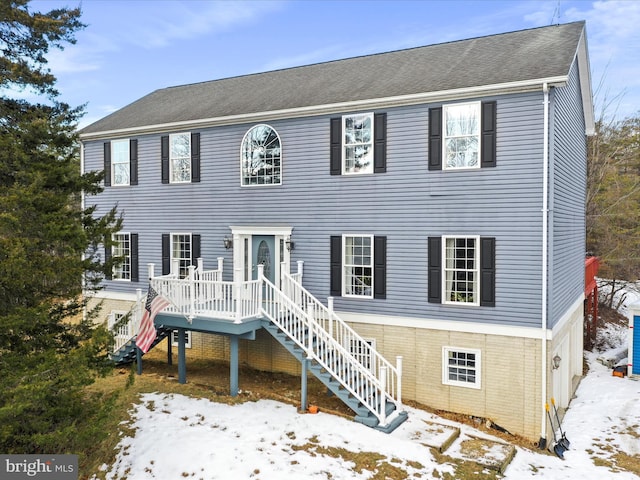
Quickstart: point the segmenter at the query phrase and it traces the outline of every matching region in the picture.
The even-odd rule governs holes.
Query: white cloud
[[[281,7],[281,1],[264,1],[255,2],[249,1],[237,2],[227,1],[205,2],[200,1],[162,2],[159,8],[149,11],[148,7],[131,11],[132,15],[124,20],[119,29],[124,39],[129,43],[146,48],[152,48],[165,47],[175,41],[195,38],[253,22],[261,16]]]

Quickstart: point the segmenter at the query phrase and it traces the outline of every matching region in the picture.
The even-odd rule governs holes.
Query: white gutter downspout
[[[541,312],[541,406],[542,413],[541,418],[541,445],[544,438],[546,444],[546,433],[547,423],[545,406],[547,394],[547,294],[548,232],[548,183],[549,157],[548,153],[549,141],[549,88],[547,82],[543,83],[543,103],[543,184],[542,225],[542,279]]]

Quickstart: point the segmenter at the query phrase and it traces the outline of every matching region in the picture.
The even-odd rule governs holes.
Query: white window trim
[[[482,367],[481,358],[481,350],[477,349],[463,348],[448,346],[442,346],[442,383],[445,385],[454,386],[477,389],[481,389],[481,376],[482,372],[481,367]],[[468,382],[455,381],[449,379],[449,373],[448,356],[449,352],[457,352],[461,353],[474,354],[476,363],[475,368],[475,377],[476,381],[474,383]]]
[[[191,136],[191,132],[177,132],[169,135],[169,184],[186,184],[191,183],[191,163],[192,151]],[[173,138],[177,137],[178,136],[187,135],[189,139],[189,153],[188,157],[189,165],[189,180],[181,180],[179,181],[174,179],[174,166],[173,162],[174,158],[172,155],[172,150]]]
[[[375,273],[374,256],[374,235],[364,234],[342,234],[342,253],[341,264],[342,286],[342,296],[346,298],[363,299],[373,299],[374,297]],[[371,291],[370,295],[360,295],[348,294],[346,293],[347,289],[346,274],[345,269],[346,265],[345,261],[346,257],[346,241],[347,237],[361,237],[370,239],[371,251],[371,262],[370,266],[371,270]]]
[[[442,279],[441,292],[442,304],[460,306],[479,306],[480,304],[480,270],[480,235],[446,235],[442,237],[441,245]],[[449,239],[462,239],[460,238],[475,239],[475,256],[474,261],[476,269],[474,269],[476,281],[475,283],[476,289],[474,292],[474,302],[460,302],[447,300],[446,290],[446,240]]]
[[[193,254],[193,243],[192,232],[170,232],[169,236],[170,242],[169,248],[170,248],[169,256],[170,260],[170,274],[179,274],[179,265],[178,267],[178,271],[176,272],[173,271],[175,260],[181,260],[181,258],[176,259],[174,256],[174,237],[181,235],[189,237],[189,241],[190,253],[191,255],[188,260],[191,261],[191,257]]]
[[[121,278],[116,278],[116,266],[113,266],[112,271],[112,281],[119,282],[131,282],[131,270],[132,266],[131,263],[132,259],[131,242],[131,232],[117,232],[112,235],[112,241],[115,241],[115,235],[128,235],[129,239],[129,279]],[[111,252],[112,256],[116,256],[115,251],[116,245],[112,245]]]
[[[454,171],[475,170],[481,168],[482,138],[482,106],[480,101],[475,102],[457,103],[443,105],[442,116],[442,169],[445,170]],[[476,166],[454,167],[447,167],[447,152],[446,117],[446,110],[451,107],[465,106],[468,105],[473,105],[476,109],[478,116],[478,160]]]
[[[110,170],[111,182],[111,187],[121,187],[130,186],[131,179],[129,174],[127,183],[116,183],[115,166],[117,164],[126,164],[130,173],[131,163],[130,139],[125,139],[111,140],[110,152],[111,172]],[[127,155],[126,162],[115,162],[114,159],[115,151],[114,144],[118,143],[126,143],[127,149]]]
[[[192,339],[191,330],[186,330],[186,337],[185,348],[192,348]],[[173,346],[178,346],[177,335],[176,337],[177,330],[171,330],[170,334],[172,347]]]
[[[342,154],[341,167],[342,175],[367,175],[374,174],[375,134],[374,112],[366,112],[364,113],[357,113],[345,115],[342,116],[341,143]],[[371,146],[372,160],[370,168],[370,171],[362,172],[346,172],[346,150],[347,146],[345,143],[346,119],[350,117],[355,117],[356,116],[367,116],[370,118],[371,126]]]
[[[262,124],[257,124],[249,128],[243,137],[240,147],[240,185],[244,188],[267,187],[278,187],[282,186],[284,182],[283,175],[284,170],[283,145],[281,136],[275,128],[269,124],[261,123]],[[250,131],[259,126],[264,126],[268,127],[275,132],[280,143],[280,183],[264,184],[244,184],[243,181],[244,177],[243,166],[243,146],[246,138]]]

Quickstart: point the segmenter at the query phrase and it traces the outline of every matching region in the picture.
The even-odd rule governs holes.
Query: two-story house
[[[130,310],[150,283],[173,304],[156,317],[156,325],[176,330],[184,381],[184,357],[209,357],[266,370],[304,374],[318,364],[316,375],[330,370],[352,397],[381,396],[367,407],[378,418],[370,424],[384,426],[402,410],[402,397],[436,408],[487,418],[509,431],[534,440],[548,436],[544,404],[553,396],[561,407],[567,406],[582,371],[585,229],[586,136],[594,129],[585,22],[575,22],[157,90],[81,130],[83,170],[105,170],[104,192],[86,201],[97,203],[99,214],[117,205],[125,220],[115,247],[104,253],[124,258],[93,301],[104,300],[103,315],[117,317]],[[356,384],[348,386],[342,377],[355,363],[365,366]],[[375,411],[374,405],[394,402],[396,406]],[[156,348],[171,348],[168,340]]]

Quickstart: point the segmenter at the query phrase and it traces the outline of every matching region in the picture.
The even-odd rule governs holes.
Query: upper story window
[[[113,186],[122,185],[129,185],[130,181],[130,143],[128,139],[123,140],[115,140],[111,142],[111,168],[112,184]]]
[[[189,133],[180,133],[178,134],[173,134],[169,136],[170,150],[170,183],[185,183],[191,181],[191,137]]]
[[[465,104],[445,105],[443,109],[444,123],[444,140],[443,144],[444,152],[444,169],[479,168],[480,134],[480,102]]]
[[[382,173],[386,172],[386,113],[361,113],[332,118],[330,124],[330,175],[344,175]]]
[[[104,187],[134,185],[138,185],[138,143],[137,139],[122,139],[109,141],[104,143]]]
[[[161,175],[162,183],[166,184],[173,183],[193,183],[200,182],[200,133],[193,133],[184,132],[163,136],[161,138]]]
[[[281,141],[276,131],[268,125],[261,124],[253,127],[245,134],[241,146],[241,183],[243,186],[252,185],[280,185],[282,181]]]
[[[481,102],[450,104],[429,109],[429,136],[428,151],[429,161],[428,166],[429,170],[457,170],[496,167],[496,101],[489,102]]]
[[[439,303],[455,305],[495,306],[496,250],[494,237],[462,236],[428,237],[428,302],[433,303]]]
[[[112,251],[113,257],[121,257],[121,262],[113,266],[112,278],[115,280],[122,280],[131,281],[131,237],[130,233],[117,233],[113,235],[114,245]]]
[[[373,113],[343,116],[343,174],[373,173]]]

